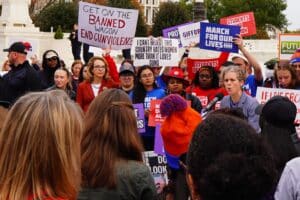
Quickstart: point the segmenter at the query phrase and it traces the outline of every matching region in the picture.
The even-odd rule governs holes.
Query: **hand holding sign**
[[[241,35],[240,34],[236,34],[236,37],[233,38],[234,45],[235,43],[239,48],[243,47],[243,39]]]

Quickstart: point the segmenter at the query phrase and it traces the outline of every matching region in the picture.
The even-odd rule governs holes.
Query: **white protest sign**
[[[280,34],[279,37],[279,58],[282,60],[290,60],[291,57],[294,52],[299,48],[300,48],[300,34]]]
[[[178,41],[177,39],[157,38],[144,38],[140,37],[142,38],[134,38],[133,43],[131,50],[131,54],[133,55],[134,59],[134,65],[137,66],[149,65],[152,66],[178,66],[179,58],[179,52]]]
[[[181,42],[183,47],[187,47],[188,46],[192,43],[199,43],[200,37],[200,22],[195,22],[195,23],[183,25],[178,27],[178,30],[180,37]],[[205,20],[201,22],[207,22],[209,21]]]
[[[80,1],[79,4],[79,9],[78,38],[80,42],[86,43],[93,46],[104,48],[110,47],[115,50],[126,49],[131,48],[133,38],[135,34],[137,24],[138,14],[138,10],[114,8],[92,4]]]
[[[268,100],[274,96],[284,96],[288,98],[296,105],[297,109],[297,113],[295,121],[295,123],[299,124],[300,122],[300,90],[287,89],[273,88],[258,87],[257,89],[256,98],[257,99],[259,103],[263,104],[267,102]]]

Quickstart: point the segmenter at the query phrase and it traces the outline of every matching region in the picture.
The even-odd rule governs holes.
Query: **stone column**
[[[0,18],[0,27],[34,27],[34,26],[30,17],[29,12],[29,6],[31,2],[31,0],[0,0],[0,4],[2,5],[2,12]]]

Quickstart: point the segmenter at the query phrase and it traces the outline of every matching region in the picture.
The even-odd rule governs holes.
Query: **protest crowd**
[[[263,68],[256,59],[244,46],[244,35],[238,26],[197,22],[199,30],[195,41],[168,38],[165,34],[163,38],[134,38],[134,36],[121,35],[133,43],[129,46],[120,43],[121,49],[131,49],[131,55],[124,54],[120,67],[110,53],[118,44],[109,45],[103,40],[87,41],[88,37],[82,37],[81,30],[91,31],[81,19],[69,36],[74,60],[71,66],[66,66],[64,59],[53,49],[46,50],[40,59],[35,56],[29,58],[30,43],[17,40],[4,50],[7,54],[7,60],[3,61],[0,80],[0,200],[18,200],[22,199],[35,200],[94,200],[98,199],[143,200],[159,199],[172,200],[215,200],[219,199],[232,200],[300,200],[300,141],[297,127],[300,123],[298,112],[300,104],[300,48],[294,49],[288,59],[277,58],[266,62],[266,66],[274,71],[272,76],[264,77]],[[189,58],[190,48],[201,48],[219,52],[219,58]],[[95,46],[95,41],[102,50],[102,55],[94,55],[88,51],[89,46]],[[112,31],[126,27],[127,21],[122,18],[122,27],[110,27]],[[87,7],[93,4],[85,4],[80,6],[87,12]],[[179,47],[184,48],[184,53],[179,55]],[[96,33],[103,38],[105,33]],[[98,11],[92,15],[102,15]]]

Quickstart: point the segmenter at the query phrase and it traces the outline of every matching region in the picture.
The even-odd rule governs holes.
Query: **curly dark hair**
[[[211,89],[215,88],[219,88],[219,77],[217,73],[213,67],[211,66],[201,66],[200,70],[197,71],[194,78],[192,82],[192,84],[201,88],[200,82],[199,81],[199,77],[200,71],[205,69],[209,71],[212,77],[211,88]]]
[[[148,69],[152,71],[152,72],[154,76],[154,73],[152,67],[148,66],[149,65],[145,65],[138,69],[137,76],[137,81],[136,85],[133,90],[133,96],[132,101],[134,104],[137,103],[144,103],[144,100],[146,96],[147,92],[144,87],[142,83],[139,81],[141,78],[141,74],[144,70]],[[153,88],[157,88],[157,86],[154,79]]]
[[[196,190],[202,200],[214,200],[218,199],[227,200],[246,200],[261,199],[274,191],[278,179],[278,175],[273,158],[268,146],[261,137],[258,136],[253,128],[245,121],[228,115],[220,114],[214,114],[208,116],[205,121],[200,124],[196,129],[189,148],[187,159],[188,171],[192,177]]]

